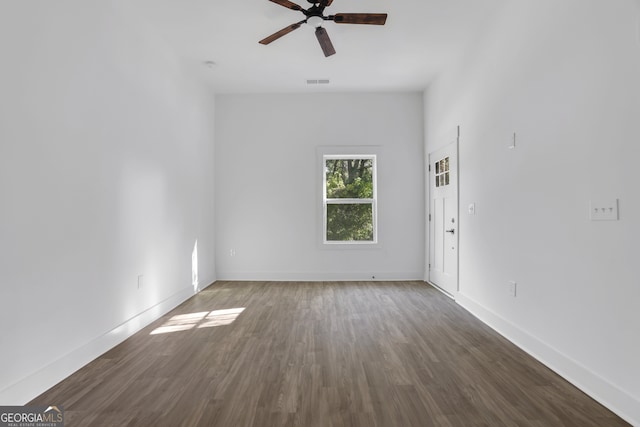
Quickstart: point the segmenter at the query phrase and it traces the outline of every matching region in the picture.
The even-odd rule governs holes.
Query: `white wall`
[[[461,125],[460,163],[460,303],[632,423],[640,426],[640,290],[636,258],[640,229],[640,200],[638,191],[640,147],[640,15],[638,3],[628,0],[603,1],[591,0],[531,0],[511,3],[493,26],[492,33],[467,56],[466,60],[434,83],[425,95],[427,152],[439,145],[439,136],[456,125]],[[589,222],[588,200],[619,199],[620,220],[616,222]],[[510,297],[505,288],[509,280],[517,281],[517,298]],[[517,148],[508,149],[513,132],[517,133]],[[467,205],[476,202],[476,215],[467,215]]]
[[[424,268],[423,119],[422,95],[417,93],[359,94],[316,94],[290,95],[216,95],[216,262],[218,277],[222,279],[303,280],[366,280],[375,275],[377,279],[420,279]],[[322,179],[316,148],[323,145],[345,146],[362,145],[379,146],[378,169],[379,229],[380,247],[375,249],[324,249],[320,243]],[[235,250],[235,256],[230,256],[230,249]]]
[[[188,80],[173,54],[136,22],[131,22],[123,2],[88,2],[78,1],[4,2],[0,16],[0,291],[0,404],[23,404],[140,327],[193,294],[191,260],[193,245],[198,240],[200,288],[214,281],[213,206],[213,101]],[[138,290],[138,275],[144,275],[143,288]]]

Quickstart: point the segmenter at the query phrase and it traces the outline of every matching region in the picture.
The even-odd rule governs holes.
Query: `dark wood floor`
[[[624,426],[629,425],[478,321],[445,296],[422,282],[348,282],[326,283],[218,282],[29,403],[64,406],[66,426],[333,426]]]

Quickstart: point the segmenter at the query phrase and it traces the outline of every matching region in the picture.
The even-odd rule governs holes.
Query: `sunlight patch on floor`
[[[232,308],[234,309],[219,310],[215,310],[210,312],[206,317],[202,323],[197,326],[199,328],[212,327],[231,324],[244,310],[246,308]]]
[[[228,325],[234,322],[239,315],[246,309],[242,307],[240,308],[224,309],[207,312],[202,312],[183,314],[174,316],[169,319],[161,326],[153,330],[150,335],[162,334],[189,330],[195,328],[204,328]]]

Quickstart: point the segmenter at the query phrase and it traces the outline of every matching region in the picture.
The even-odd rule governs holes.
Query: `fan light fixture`
[[[322,17],[318,16],[312,16],[307,19],[306,23],[311,26],[316,27],[316,28],[321,26],[323,24],[324,20]]]

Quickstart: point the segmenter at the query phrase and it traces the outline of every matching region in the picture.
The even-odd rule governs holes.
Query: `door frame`
[[[459,194],[460,190],[459,155],[460,126],[456,126],[440,138],[438,138],[438,142],[444,140],[444,143],[437,146],[429,151],[426,156],[427,166],[425,170],[427,176],[426,183],[426,215],[425,266],[425,281],[446,295],[454,299],[459,291],[460,253],[460,199]],[[456,265],[455,294],[451,294],[435,284],[431,280],[431,241],[432,237],[431,226],[432,203],[431,196],[431,188],[433,177],[432,171],[430,169],[432,154],[449,145],[453,146],[456,165],[455,193],[456,213],[457,220],[456,229]]]

